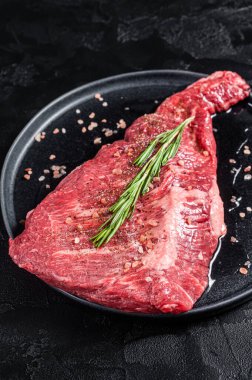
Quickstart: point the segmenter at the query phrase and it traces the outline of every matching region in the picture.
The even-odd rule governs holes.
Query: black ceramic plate
[[[67,174],[78,165],[93,157],[103,144],[123,138],[124,129],[117,129],[117,124],[121,118],[129,125],[140,115],[152,112],[164,98],[180,90],[200,78],[203,74],[181,71],[164,70],[132,73],[109,78],[88,84],[68,93],[47,106],[31,120],[14,142],[6,158],[2,172],[1,187],[2,210],[6,229],[11,237],[16,236],[22,229],[21,220],[25,219],[26,213],[37,205],[59,182],[63,178],[54,179],[51,174],[44,174],[43,169],[49,169],[53,165],[65,165]],[[252,155],[244,155],[242,144],[249,146],[252,139],[252,107],[251,100],[247,100],[232,108],[231,112],[222,113],[214,118],[214,131],[217,143],[218,159],[218,180],[221,194],[225,207],[225,218],[228,229],[228,233],[223,240],[219,252],[212,263],[211,278],[211,288],[206,291],[191,311],[175,316],[170,314],[162,315],[155,315],[155,318],[179,318],[208,315],[234,306],[249,299],[252,294],[252,278],[249,267],[249,258],[252,247],[252,214],[245,207],[252,207],[252,182],[242,169],[252,162]],[[62,291],[62,293],[83,304],[92,306],[101,310],[109,310],[118,313],[122,312],[91,303]],[[91,121],[89,116],[92,112],[96,115],[92,121],[98,123],[98,127],[83,134],[82,130],[83,126],[87,127]],[[33,173],[29,181],[23,179],[24,168],[33,168]],[[33,138],[42,131],[46,132],[45,139],[38,142]],[[106,137],[103,128],[109,128],[117,133]],[[242,267],[248,268],[248,275],[242,275],[238,270]],[[93,96],[99,92],[105,100],[98,100]],[[231,236],[237,237],[238,243],[230,243]],[[94,144],[94,138],[101,138],[101,144]],[[237,202],[229,202],[232,195],[236,196]],[[239,216],[239,212],[245,212],[245,219]],[[236,160],[236,164],[228,162],[230,158]],[[57,157],[53,160],[48,159],[51,154]],[[39,181],[40,176],[45,176],[44,181]],[[144,315],[133,313],[123,313],[131,315]],[[106,123],[101,121],[107,119]]]

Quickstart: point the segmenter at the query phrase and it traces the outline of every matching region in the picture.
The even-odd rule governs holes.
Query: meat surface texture
[[[181,92],[171,96],[162,103],[154,114],[147,114],[137,119],[127,130],[124,139],[102,147],[96,157],[73,170],[36,208],[27,215],[24,231],[10,243],[10,254],[15,263],[50,284],[87,300],[110,307],[132,312],[155,313],[178,313],[190,310],[206,288],[208,284],[209,263],[218,244],[219,237],[225,233],[223,206],[216,180],[217,161],[215,140],[212,131],[212,115],[217,112],[226,110],[249,95],[249,87],[239,75],[232,72],[224,71],[215,73],[194,83]],[[107,244],[97,250],[89,239],[96,234],[98,228],[108,217],[108,209],[116,200],[139,169],[133,166],[133,161],[157,134],[173,128],[190,116],[196,117],[185,130],[178,153],[161,171],[160,177],[155,179],[148,193],[138,200],[134,214]]]

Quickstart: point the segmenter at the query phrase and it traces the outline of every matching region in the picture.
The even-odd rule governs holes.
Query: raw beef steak
[[[196,82],[183,91],[168,98],[162,103],[154,114],[145,115],[137,119],[126,132],[125,139],[102,147],[95,158],[76,168],[32,211],[27,216],[24,232],[10,242],[10,256],[19,266],[34,274],[48,283],[85,299],[114,308],[132,312],[157,313],[177,313],[190,310],[207,287],[209,264],[218,243],[218,238],[225,233],[223,207],[216,181],[216,146],[212,131],[211,114],[225,110],[249,95],[249,87],[239,74],[224,71],[215,73]],[[123,225],[109,243],[96,250],[89,239],[96,234],[98,228],[108,217],[108,207],[115,202],[130,180],[135,176],[139,169],[133,166],[133,161],[147,145],[150,140],[159,133],[173,128],[190,116],[195,116],[193,122],[185,129],[178,154],[161,171],[160,177],[155,179],[149,192],[140,198],[132,218]]]

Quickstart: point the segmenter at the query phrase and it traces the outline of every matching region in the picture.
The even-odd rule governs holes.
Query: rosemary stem
[[[169,131],[164,132],[155,137],[149,144],[145,150],[138,156],[134,162],[134,165],[141,167],[141,169],[128,185],[118,199],[109,209],[112,215],[100,226],[96,235],[90,239],[97,248],[106,243],[113,237],[123,223],[130,218],[134,211],[136,203],[140,196],[149,191],[149,187],[154,177],[158,177],[162,166],[166,165],[170,159],[174,158],[178,151],[181,141],[184,129],[195,117],[190,117],[184,121],[174,129]],[[157,147],[156,153],[154,152]]]

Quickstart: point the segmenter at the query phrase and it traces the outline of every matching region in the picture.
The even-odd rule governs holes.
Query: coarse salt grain
[[[102,105],[103,107],[107,107],[108,105],[108,103],[107,102],[103,102]]]
[[[124,268],[127,269],[131,267],[131,263],[130,262],[127,262],[124,264]]]
[[[229,163],[234,164],[236,163],[236,160],[234,159],[229,159]]]
[[[99,125],[95,122],[91,122],[88,127],[88,130],[91,131]]]
[[[24,179],[29,180],[30,180],[30,175],[29,174],[25,174],[23,177]]]
[[[95,113],[93,112],[92,111],[89,115],[89,118],[92,119],[95,117]]]
[[[49,189],[50,189],[50,185],[48,184],[46,184],[46,188]]]
[[[53,154],[51,154],[49,157],[50,160],[53,160],[57,157]]]
[[[140,265],[141,261],[134,261],[132,264],[132,268],[134,268]]]
[[[116,175],[121,175],[122,174],[122,170],[118,168],[116,168],[112,170],[112,173]]]
[[[248,270],[244,267],[241,267],[239,270],[240,273],[244,275],[247,275],[248,274]]]
[[[79,232],[83,232],[83,226],[80,224],[79,223],[76,227],[76,228]]]
[[[145,252],[144,251],[142,246],[139,246],[138,248],[138,252],[141,253]]]
[[[75,236],[74,242],[75,244],[79,244],[80,240],[80,238],[76,237]]]
[[[123,109],[127,110],[130,110],[130,107],[126,107]]]
[[[45,180],[45,176],[41,176],[38,178],[38,182],[39,181],[41,182]]]
[[[113,135],[113,131],[109,129],[105,131],[105,136],[108,137],[112,136]]]
[[[251,174],[247,174],[244,176],[244,180],[251,180],[252,176]]]
[[[147,277],[145,278],[146,282],[152,282],[152,278],[151,277]]]
[[[80,126],[81,125],[85,123],[84,122],[82,119],[78,119],[77,122]]]
[[[30,175],[32,174],[32,168],[28,168],[24,169],[25,172]]]
[[[231,236],[230,241],[233,243],[235,243],[239,241],[233,236]]]
[[[138,219],[137,219],[136,223],[140,225],[144,225],[144,223],[142,219],[140,218]]]
[[[251,153],[252,152],[248,149],[245,149],[243,153],[246,155],[250,155]]]
[[[72,222],[72,218],[71,217],[67,217],[65,221],[67,225],[68,224],[71,224]]]
[[[62,165],[63,166],[54,165],[50,167],[53,172],[53,178],[57,178],[56,179],[61,177],[66,174],[66,170],[65,172],[66,166]]]
[[[62,134],[66,134],[66,129],[64,128],[61,129],[62,133]]]
[[[80,112],[80,109],[76,109],[76,114],[80,114],[81,110]]]
[[[244,212],[240,212],[239,215],[241,218],[245,218],[246,214]]]
[[[122,128],[120,129],[125,129],[126,127],[126,121],[125,123],[124,119],[120,119],[118,123],[117,124],[117,128],[119,129]]]
[[[56,128],[53,130],[53,134],[57,134],[61,131],[57,128]]]
[[[182,160],[178,160],[178,165],[183,166],[184,166],[184,161]]]
[[[250,148],[247,144],[246,146],[245,144],[244,149],[250,149]]]
[[[251,171],[251,166],[250,165],[248,166],[245,168],[244,167],[244,172],[248,172]]]
[[[98,137],[94,139],[94,144],[101,144],[101,139],[102,138]]]
[[[252,208],[250,207],[246,207],[246,209],[248,212],[252,212]]]
[[[41,134],[39,134],[41,133],[38,134],[33,138],[38,142],[42,141],[41,140]]]
[[[53,178],[55,178],[56,179],[61,177],[62,176],[58,170],[55,170],[53,173]]]
[[[51,170],[56,171],[57,169],[57,172],[60,168],[60,166],[58,165],[52,165],[51,168]]]
[[[100,101],[103,101],[103,98],[100,93],[96,93],[95,96],[96,99]]]
[[[51,172],[47,169],[44,169],[43,172],[45,174],[49,174]]]
[[[86,133],[87,130],[86,127],[83,127],[81,131],[83,132],[81,133]]]
[[[155,220],[152,219],[148,220],[147,224],[151,226],[156,227],[158,224],[159,223]]]
[[[201,251],[198,255],[198,259],[201,260],[203,260],[204,256],[203,258],[203,255]]]
[[[204,156],[207,156],[205,157],[209,156],[209,152],[205,150],[205,151],[202,152]]]
[[[103,123],[107,123],[107,119],[102,119],[101,122]]]

